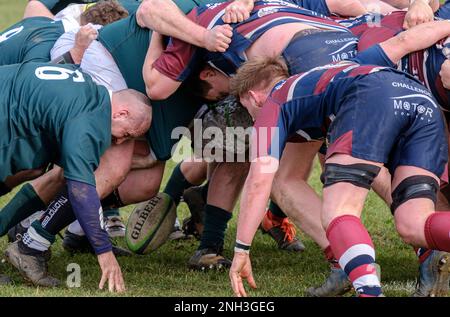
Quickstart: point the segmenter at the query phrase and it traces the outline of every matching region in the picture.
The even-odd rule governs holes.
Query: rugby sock
[[[101,203],[103,210],[113,210],[124,206],[125,204],[122,202],[118,188],[116,188],[107,196],[103,199],[102,198]],[[117,214],[119,215],[119,213],[117,210]]]
[[[361,297],[374,297],[379,296],[382,292],[379,279],[375,267],[375,250],[371,239],[367,231],[359,218],[351,215],[346,215],[335,218],[329,225],[327,231],[327,236],[334,254],[339,261],[339,263],[351,280],[355,289]]]
[[[425,237],[429,247],[432,249],[448,252],[450,252],[450,212],[435,212],[428,217],[425,223]]]
[[[19,247],[24,254],[34,255],[48,250],[55,241],[55,236],[44,229],[39,221],[34,221],[26,233],[24,234],[22,239],[19,244]]]
[[[118,208],[114,208],[112,209],[108,209],[103,211],[103,216],[106,217],[111,217],[115,216],[120,217],[120,210]]]
[[[269,211],[274,215],[280,218],[284,218],[288,217],[286,215],[276,203],[271,200],[269,206]]]
[[[232,213],[218,207],[207,204],[204,211],[204,229],[202,234],[200,243],[199,250],[209,248],[215,248],[219,249],[223,247],[224,241],[225,232],[227,227],[228,222],[232,217]]]
[[[334,255],[333,251],[332,250],[330,245],[323,250],[326,259],[330,264],[332,266],[339,269],[341,268],[339,264],[339,262]]]
[[[44,203],[37,194],[34,189],[30,184],[25,184],[17,193],[9,203],[4,207],[0,213],[0,236],[5,235],[9,230],[20,222],[41,209],[45,209],[46,205]]]
[[[28,231],[24,234],[22,242],[25,245],[21,247],[26,254],[32,254],[32,252],[39,252],[46,251],[55,241],[55,235],[71,223],[76,219],[71,206],[68,196],[67,187],[64,188],[51,203],[50,203],[42,217],[39,221],[34,221]]]
[[[71,204],[68,198],[67,186],[64,187],[64,188],[56,198],[49,205],[47,209],[42,217],[40,221],[42,228],[46,230],[49,234],[54,235],[58,234],[61,230],[76,220],[76,218],[73,212]]]
[[[174,201],[177,206],[180,201],[182,195],[185,189],[195,186],[188,181],[187,181],[183,174],[181,170],[181,163],[179,163],[174,169],[169,179],[163,192],[170,196]]]

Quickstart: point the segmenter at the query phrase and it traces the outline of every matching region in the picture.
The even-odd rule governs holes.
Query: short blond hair
[[[230,93],[235,96],[238,97],[252,89],[256,88],[267,87],[273,82],[275,78],[285,78],[289,77],[289,73],[288,68],[284,60],[280,55],[275,57],[258,57],[252,60],[245,62],[238,70],[235,76],[232,77],[230,81]]]

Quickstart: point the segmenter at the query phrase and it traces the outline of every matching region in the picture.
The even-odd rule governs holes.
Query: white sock
[[[51,244],[50,241],[49,241],[37,233],[35,229],[33,227],[29,227],[27,232],[23,235],[22,242],[30,248],[35,250],[42,251],[46,251],[50,248]]]

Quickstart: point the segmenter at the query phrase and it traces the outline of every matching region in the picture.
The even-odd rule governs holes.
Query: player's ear
[[[200,73],[199,76],[200,80],[204,80],[203,81],[207,80],[212,77],[215,76],[215,70],[209,67],[205,67]]]
[[[249,90],[248,93],[248,95],[251,100],[253,105],[260,107],[262,106],[262,105],[259,99],[259,95],[253,90]]]
[[[121,109],[121,110],[114,112],[112,117],[114,118],[112,119],[124,119],[128,118],[129,114],[129,111],[126,109]]]

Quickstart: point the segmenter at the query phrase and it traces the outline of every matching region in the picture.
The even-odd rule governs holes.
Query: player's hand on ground
[[[250,14],[250,13],[253,9],[254,5],[254,1],[252,0],[236,0],[226,7],[224,16],[222,18],[225,23],[238,23],[244,21],[249,18]]]
[[[446,60],[441,66],[440,75],[443,85],[446,89],[450,89],[450,60]]]
[[[231,38],[233,34],[231,25],[226,24],[224,25],[218,25],[213,28],[206,31],[204,40],[206,49],[211,52],[225,52],[228,48],[231,42]]]
[[[434,20],[434,14],[433,10],[426,0],[415,0],[409,8],[404,21],[403,28],[408,29],[412,27],[423,23],[430,22]]]
[[[101,280],[99,284],[99,288],[103,289],[107,281],[108,283],[108,288],[110,292],[125,292],[125,285],[122,274],[121,269],[112,251],[101,254],[98,257],[98,261],[101,268],[102,274]]]
[[[241,252],[236,252],[234,256],[232,264],[229,275],[234,294],[238,297],[248,297],[244,287],[243,279],[247,280],[248,283],[251,288],[256,289],[256,284],[253,276],[251,262],[249,254]]]
[[[77,48],[86,50],[93,41],[97,39],[98,33],[98,32],[91,24],[87,24],[87,25],[82,26],[77,33],[75,39],[75,45]]]

